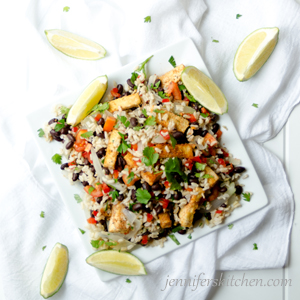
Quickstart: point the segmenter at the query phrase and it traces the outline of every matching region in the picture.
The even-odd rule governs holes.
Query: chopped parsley
[[[174,233],[184,229],[184,227],[180,226],[178,226],[172,229],[173,234]]]
[[[134,172],[130,172],[129,176],[128,177],[127,183],[129,184],[134,178],[135,175]]]
[[[251,105],[256,108],[258,108],[258,104],[254,103]]]
[[[118,120],[120,120],[126,128],[127,127],[130,125],[130,120],[129,122],[125,116],[117,116]]]
[[[251,195],[248,191],[248,193],[242,193],[243,199],[244,200],[248,202],[250,202]]]
[[[110,190],[109,193],[109,195],[112,197],[113,203],[115,200],[119,195],[118,191],[114,189],[112,190]]]
[[[45,215],[44,211],[41,211],[40,216],[42,218],[46,217],[45,216]]]
[[[67,117],[70,110],[71,109],[64,106],[61,106],[60,109],[61,113],[66,115],[66,117]]]
[[[107,110],[109,109],[109,103],[107,102],[103,103],[101,103],[96,105],[92,108],[90,112],[94,112],[99,111],[101,113],[102,113]]]
[[[88,190],[88,193],[90,194],[96,189],[94,187],[90,186]]]
[[[47,246],[43,246],[42,248],[43,252]]]
[[[136,195],[137,201],[143,204],[147,204],[150,199],[151,199],[151,195],[147,190],[143,190],[140,188],[138,188],[136,192]]]
[[[173,56],[171,56],[168,61],[174,68],[176,67],[176,63],[175,60]]]
[[[192,239],[192,235],[190,234],[189,233],[188,239]]]
[[[204,164],[197,162],[195,164],[196,169],[202,171],[205,169],[205,164]]]
[[[258,250],[257,244],[255,243],[252,245],[254,246],[253,250]]]
[[[160,85],[161,81],[159,79],[156,84],[153,85],[151,82],[150,88],[153,89],[158,89]]]
[[[82,230],[83,229],[78,228],[81,233],[84,234],[85,234],[86,231]]]
[[[88,138],[92,136],[93,135],[93,131],[88,131],[86,132],[81,134],[81,137],[86,138]]]
[[[65,119],[62,119],[58,121],[54,128],[55,131],[57,132],[64,128],[65,126]]]
[[[153,55],[151,56],[145,60],[145,61],[141,63],[139,67],[136,71],[138,72],[142,71],[144,74],[146,78],[146,75],[145,66],[148,62],[153,56]]]
[[[170,234],[169,237],[178,245],[180,245],[180,243],[174,235],[175,234]]]
[[[163,110],[155,109],[154,112],[159,113],[165,113],[165,111]]]
[[[52,157],[52,161],[57,164],[61,164],[62,156],[58,154],[54,154]]]
[[[131,281],[128,277],[126,280],[127,283],[131,283]]]
[[[213,39],[212,42],[219,43],[219,40],[217,40]]]
[[[145,108],[143,109],[142,110],[143,115],[147,118],[148,117],[146,109]]]
[[[236,15],[236,19],[238,19],[243,15],[238,14]]]
[[[159,154],[155,152],[154,148],[152,147],[145,147],[143,151],[144,158],[143,156],[142,161],[146,166],[152,166],[157,162],[159,158]]]
[[[232,229],[234,225],[235,224],[229,224],[228,227],[230,229]]]
[[[176,144],[177,144],[177,140],[172,136],[173,135],[169,133],[171,143],[173,148],[175,148]]]
[[[120,153],[124,153],[132,146],[126,142],[125,139],[125,135],[119,132],[118,132],[122,139],[121,143],[117,150]]]
[[[74,197],[78,204],[79,203],[83,201],[79,195],[78,194],[74,194]]]
[[[138,131],[144,127],[142,126],[137,126],[132,128],[136,131]]]
[[[144,19],[144,23],[150,23],[151,21],[151,16],[146,16]]]
[[[70,7],[66,6],[63,8],[63,12],[68,12],[70,9]]]
[[[180,91],[186,90],[186,87],[182,84],[180,85],[178,85]]]
[[[180,159],[176,157],[177,158],[169,158],[167,162],[165,164],[165,170],[167,179],[171,184],[171,190],[181,190],[182,188],[181,186],[175,178],[174,176],[175,174],[173,173],[178,173],[183,179],[186,183],[187,181],[187,176],[181,169],[181,163]]]
[[[45,134],[43,129],[41,128],[36,131],[38,131],[38,135],[39,137],[43,137]]]
[[[98,240],[91,240],[91,242],[90,242],[92,246],[92,247],[97,248],[99,248],[100,244],[99,246],[100,241]]]
[[[154,116],[150,116],[152,117],[147,118],[144,124],[146,126],[152,126],[156,125],[156,120]]]
[[[199,114],[204,118],[208,117],[208,114],[202,113]]]

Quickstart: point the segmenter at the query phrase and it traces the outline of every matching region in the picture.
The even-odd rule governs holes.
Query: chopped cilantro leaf
[[[90,194],[96,189],[94,187],[90,186],[88,190],[88,193]]]
[[[180,85],[178,85],[180,91],[186,90],[186,87],[182,84]]]
[[[208,117],[208,114],[202,113],[199,114],[204,118]]]
[[[143,151],[144,158],[143,156],[142,161],[146,166],[152,166],[157,162],[159,158],[159,154],[155,152],[154,148],[152,147],[145,147]]]
[[[176,67],[176,63],[175,60],[173,56],[171,56],[168,61],[174,68]]]
[[[258,250],[257,244],[255,243],[252,245],[254,246],[253,250]]]
[[[86,132],[81,134],[81,137],[86,138],[88,138],[92,136],[93,135],[93,131],[88,131]]]
[[[249,193],[242,193],[243,199],[244,200],[248,202],[250,202],[251,194]]]
[[[213,176],[209,174],[205,174],[202,178],[215,178]]]
[[[100,113],[104,113],[103,112],[109,109],[109,103],[107,102],[103,103],[101,103],[94,106],[91,110],[91,112],[94,112],[99,111]]]
[[[41,128],[36,131],[38,131],[38,135],[39,137],[43,137],[44,135],[45,134],[43,129]]]
[[[138,131],[144,127],[142,126],[137,126],[132,128],[136,131]]]
[[[65,119],[62,119],[58,121],[54,128],[55,131],[57,132],[64,128],[65,126]]]
[[[188,239],[192,239],[192,235],[190,234],[189,233]]]
[[[133,72],[131,78],[132,79],[130,79],[132,84],[135,84],[136,78],[137,80],[138,74],[135,72]]]
[[[151,21],[151,16],[146,16],[144,19],[144,23],[150,23]]]
[[[258,108],[258,104],[254,103],[251,105],[256,108]]]
[[[143,115],[147,118],[148,117],[146,109],[142,109],[142,111]]]
[[[169,237],[178,245],[180,245],[180,243],[174,235],[175,234],[170,234]]]
[[[91,240],[91,242],[90,242],[92,246],[92,247],[97,248],[99,248],[100,244],[99,246],[100,241],[98,240]]]
[[[177,157],[175,158],[169,158],[167,162],[165,164],[165,169],[167,180],[172,184],[171,186],[171,190],[181,190],[182,188],[174,176],[175,174],[173,173],[178,173],[183,179],[186,183],[187,179],[187,175],[181,170],[181,161]]]
[[[135,175],[134,172],[130,172],[129,176],[128,177],[127,183],[129,184],[134,178]]]
[[[214,39],[213,38],[212,42],[219,43],[219,41]]]
[[[78,194],[74,194],[74,197],[78,204],[79,203],[83,201],[79,195]]]
[[[144,124],[146,126],[154,126],[156,124],[156,120],[154,116],[150,116],[152,117],[147,118]]]
[[[43,252],[47,246],[43,246],[42,248]]]
[[[186,93],[185,92],[185,97],[187,97],[189,101],[193,102],[197,102],[196,101],[193,96]]]
[[[202,171],[205,169],[205,164],[204,164],[197,162],[195,164],[196,169]]]
[[[64,106],[62,106],[60,107],[60,111],[63,115],[64,113],[66,117],[67,117],[70,110],[71,109]]]
[[[61,164],[61,162],[62,156],[58,154],[54,154],[52,157],[52,161],[57,164]]]
[[[70,7],[66,6],[63,8],[63,12],[68,12],[70,9]]]
[[[127,127],[130,125],[130,120],[129,122],[125,116],[117,116],[118,120],[120,120],[126,128]]]
[[[177,144],[177,140],[172,136],[173,135],[169,133],[171,143],[173,148],[175,148],[176,144]]]
[[[173,234],[174,233],[179,231],[185,228],[181,226],[178,226],[172,229]]]
[[[126,142],[125,139],[125,135],[119,132],[118,132],[122,139],[121,143],[117,150],[120,153],[124,153],[132,146]]]
[[[137,188],[136,195],[137,201],[143,204],[147,204],[150,199],[151,199],[151,194],[146,190],[142,190],[140,187],[138,190]]]
[[[112,190],[110,190],[109,193],[109,195],[112,197],[113,203],[115,200],[119,195],[118,191],[114,189]]]
[[[87,231],[81,230],[83,229],[78,228],[81,233],[83,234]]]
[[[159,113],[165,113],[165,111],[163,110],[155,109],[154,112]]]
[[[159,90],[158,95],[163,99],[170,98],[164,93],[162,92],[164,91],[160,91]]]
[[[229,224],[228,227],[230,229],[232,229],[234,225],[235,224]]]
[[[215,161],[211,159],[208,160],[209,164],[215,164]]]
[[[161,81],[159,79],[153,86],[152,82],[150,88],[153,89],[158,89],[160,85]]]
[[[131,281],[128,277],[126,280],[127,283],[131,283]]]
[[[236,19],[238,19],[243,15],[238,14],[236,15]]]
[[[46,217],[45,216],[45,215],[44,211],[41,211],[40,216],[42,218]]]

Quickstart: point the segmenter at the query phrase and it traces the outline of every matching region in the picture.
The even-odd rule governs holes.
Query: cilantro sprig
[[[92,136],[93,135],[93,131],[88,131],[86,132],[81,134],[81,137],[86,138],[88,138]]]
[[[169,133],[171,143],[173,148],[175,148],[176,144],[177,144],[177,140],[173,137],[171,133]]]
[[[239,14],[236,14],[236,19],[238,19],[243,16]]]
[[[144,19],[144,23],[150,23],[151,21],[151,16],[146,16]]]
[[[45,134],[44,130],[41,128],[36,131],[38,131],[38,135],[39,137],[43,137]]]
[[[150,116],[152,117],[147,118],[144,124],[146,126],[152,126],[156,125],[156,120],[154,116]]]
[[[65,119],[62,119],[58,121],[54,128],[55,131],[57,132],[64,128],[65,126]]]
[[[254,243],[253,246],[254,246],[253,250],[258,250],[258,247],[256,243]]]
[[[161,81],[159,79],[156,84],[153,85],[151,82],[150,88],[153,89],[158,89],[160,85]]]
[[[151,194],[146,190],[144,190],[140,188],[138,190],[137,188],[136,195],[137,201],[143,204],[147,204],[150,199],[151,199]]]
[[[171,184],[171,190],[181,190],[182,188],[181,186],[176,179],[174,175],[178,174],[182,177],[185,182],[187,182],[187,176],[181,169],[181,163],[180,159],[176,157],[177,158],[169,158],[167,162],[165,164],[165,170],[167,179]]]
[[[248,192],[249,193],[242,193],[243,199],[245,201],[250,202],[251,196],[252,195]]]
[[[176,68],[176,64],[175,60],[173,56],[171,56],[168,61],[174,68]]]
[[[128,184],[133,180],[135,175],[134,172],[130,172],[128,178],[127,182]]]
[[[66,6],[63,8],[63,12],[68,12],[70,9],[70,7]]]
[[[101,103],[96,105],[92,108],[90,112],[94,112],[99,111],[101,113],[102,113],[107,110],[109,109],[109,103],[107,102],[103,103]]]
[[[57,164],[61,164],[62,156],[58,154],[54,154],[52,157],[52,161]]]
[[[42,218],[46,217],[45,216],[45,215],[44,211],[41,211],[40,216]]]
[[[125,116],[117,116],[117,119],[126,127],[128,127],[130,124],[130,120],[129,122]]]
[[[74,194],[74,197],[78,204],[79,203],[83,201],[79,195],[78,194]]]
[[[109,194],[112,198],[113,203],[115,200],[119,195],[118,191],[114,189],[113,189],[109,191]]]
[[[142,158],[142,162],[147,166],[152,166],[157,162],[159,158],[159,154],[155,152],[154,148],[152,147],[146,147],[145,149],[144,147],[143,153],[144,157]]]
[[[120,153],[124,153],[132,146],[126,142],[125,139],[125,134],[123,134],[119,132],[118,132],[121,137],[121,142],[118,148],[117,149],[118,152]]]

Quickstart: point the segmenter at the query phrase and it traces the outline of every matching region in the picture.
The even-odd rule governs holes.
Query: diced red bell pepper
[[[191,159],[195,162],[202,163],[202,161],[200,157],[201,156],[196,156],[198,157],[194,157]]]
[[[77,152],[83,152],[85,149],[87,142],[84,138],[81,138],[81,136],[82,134],[87,132],[87,130],[83,129],[82,129],[78,131],[76,137],[76,142],[74,143],[74,147]]]
[[[97,114],[94,119],[95,119],[96,123],[97,122],[100,120],[101,116],[101,114]]]
[[[203,163],[207,163],[207,158],[205,157],[201,157],[201,159]]]
[[[68,165],[69,167],[73,165],[76,165],[75,159],[74,161],[68,163]]]
[[[147,214],[147,222],[151,222],[153,218],[153,215],[148,213]]]
[[[218,139],[220,139],[222,135],[222,132],[219,128],[216,134]]]
[[[139,150],[138,149],[138,144],[131,144],[131,149],[135,151]]]
[[[218,163],[225,167],[226,167],[226,165],[225,161],[221,158],[219,158],[218,161]]]
[[[221,210],[217,210],[216,213],[220,214],[224,211]]]
[[[114,97],[115,97],[119,98],[120,96],[119,92],[118,94],[118,89],[117,88],[113,88],[111,91],[111,95]]]
[[[146,245],[148,242],[148,235],[143,235],[142,237],[141,244]]]
[[[183,164],[190,170],[192,170],[193,166],[194,163],[193,158],[191,158],[187,159],[187,161]]]
[[[216,154],[216,150],[212,147],[208,146],[209,152],[211,156],[215,156]]]
[[[166,199],[163,199],[158,202],[162,203],[163,208],[166,209],[168,206],[170,201]]]
[[[93,211],[93,215],[96,216],[97,216],[98,212],[99,211],[94,210],[96,211]]]
[[[84,189],[86,192],[87,193],[93,197],[102,197],[103,195],[101,188],[102,190],[102,185],[100,184],[95,186],[97,187],[95,188],[94,189],[91,193],[89,193],[89,189],[93,186],[89,185],[85,186]]]
[[[95,224],[98,222],[94,219],[96,218],[90,217],[88,220],[87,218],[87,222],[90,224]]]
[[[72,127],[72,131],[76,133],[78,131],[78,127],[74,126],[76,127]]]
[[[162,130],[161,129],[160,134],[165,140],[169,140],[170,138],[169,131],[167,130]]]
[[[170,102],[170,100],[166,98],[167,99],[163,99],[162,101],[163,103]]]
[[[188,113],[185,113],[185,115],[189,115],[190,116],[189,121],[191,123],[197,122],[197,121],[196,117],[192,114]]]
[[[110,189],[105,182],[104,184],[103,182],[102,189],[104,193],[109,193]]]
[[[164,184],[165,187],[168,188],[170,187],[170,183],[167,181],[165,181]]]
[[[88,160],[92,165],[93,163],[93,162],[90,157],[91,156],[91,152],[89,152],[83,151],[82,154],[83,157],[88,159]]]
[[[224,150],[222,148],[222,150],[224,157],[229,157],[229,153],[228,153]]]
[[[119,171],[118,170],[114,170],[113,175],[113,176],[116,180],[119,176]]]

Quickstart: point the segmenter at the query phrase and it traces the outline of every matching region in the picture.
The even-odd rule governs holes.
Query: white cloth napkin
[[[244,1],[232,0],[228,3],[218,0],[206,2],[202,0],[102,1],[29,0],[5,3],[12,6],[4,10],[1,38],[6,42],[6,47],[1,46],[2,94],[0,105],[0,131],[2,162],[1,170],[0,249],[0,272],[3,282],[6,299],[40,299],[39,286],[43,267],[53,245],[58,241],[68,246],[70,253],[70,268],[64,285],[54,299],[206,299],[210,287],[172,286],[165,289],[166,279],[195,279],[203,271],[205,278],[212,279],[216,270],[233,270],[282,267],[286,259],[293,212],[293,197],[281,162],[271,153],[264,149],[262,144],[276,135],[284,125],[293,108],[299,102],[300,82],[300,58],[299,54],[300,8],[293,0],[272,1],[248,0]],[[33,110],[44,105],[63,93],[87,84],[95,77],[108,72],[187,36],[192,38],[199,50],[214,80],[223,91],[229,102],[229,112],[255,166],[269,199],[270,203],[266,208],[235,223],[233,229],[224,228],[158,259],[146,265],[149,274],[144,277],[131,277],[132,283],[126,283],[124,276],[105,283],[100,281],[93,269],[85,263],[85,253],[82,248],[77,229],[72,223],[50,175],[27,127],[24,116]],[[273,54],[256,76],[247,82],[241,83],[236,80],[232,71],[233,56],[242,39],[257,28],[274,26],[280,27],[279,42]],[[91,62],[73,59],[63,55],[51,47],[45,37],[43,30],[55,28],[64,29],[84,36],[102,44],[108,51],[107,57],[99,61]],[[151,23],[144,23],[145,16],[151,16]],[[69,12],[63,12],[63,6],[70,6]],[[259,250],[253,251],[253,243],[257,243]],[[45,211],[45,218],[40,217],[40,211]],[[252,107],[252,103],[258,103],[258,108]],[[236,20],[236,13],[243,16]]]

